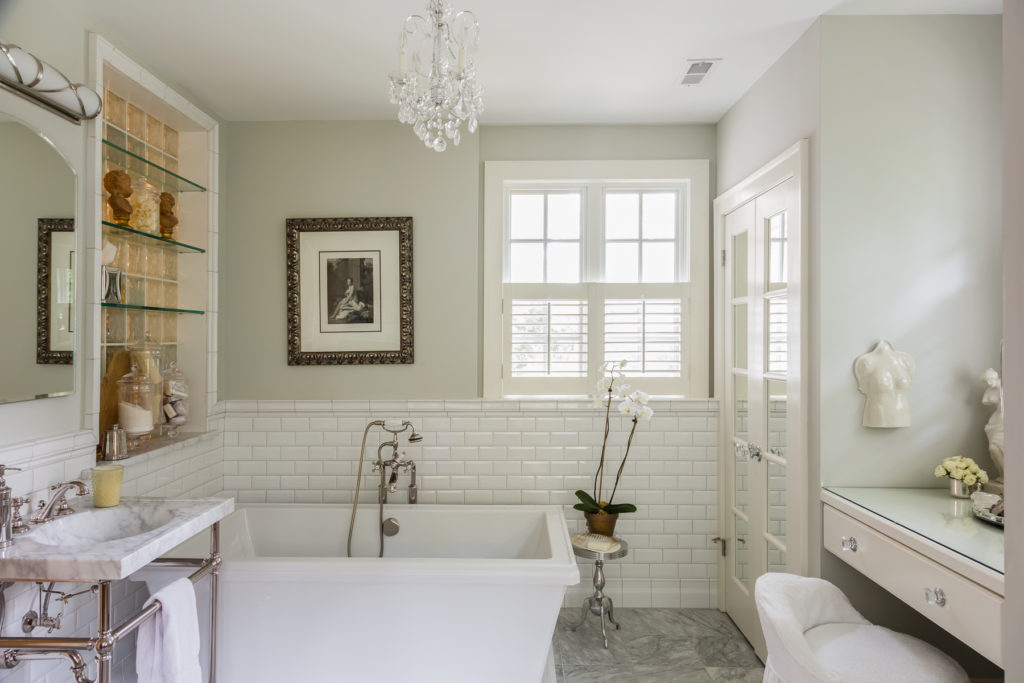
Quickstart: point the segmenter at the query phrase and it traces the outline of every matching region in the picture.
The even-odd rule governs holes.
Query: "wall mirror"
[[[25,124],[0,112],[0,145],[4,163],[0,165],[0,270],[4,275],[4,295],[0,299],[0,403],[4,403],[67,395],[75,389],[74,353],[77,324],[74,305],[76,245],[74,218],[76,207],[76,181],[74,171],[46,138]]]

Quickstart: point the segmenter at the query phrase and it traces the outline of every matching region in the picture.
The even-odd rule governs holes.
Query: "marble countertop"
[[[42,525],[32,525],[32,531],[15,537],[13,545],[0,551],[0,581],[23,580],[94,581],[123,579],[188,539],[229,515],[234,509],[234,499],[191,499],[123,498],[116,508],[94,508],[91,497],[69,498],[69,502],[76,513]],[[105,534],[98,532],[100,515],[106,515]],[[68,540],[55,545],[54,538]],[[107,540],[111,535],[124,537]]]
[[[1004,537],[1002,529],[972,516],[970,499],[957,499],[950,496],[947,488],[883,488],[825,487],[826,490],[900,526],[1001,574],[1004,574]]]

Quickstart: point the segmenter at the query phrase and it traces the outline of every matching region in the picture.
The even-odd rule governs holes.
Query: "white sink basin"
[[[59,546],[63,549],[68,549],[93,546],[98,543],[127,539],[159,528],[171,522],[174,516],[170,509],[157,507],[119,507],[109,508],[91,508],[79,511],[71,515],[56,518],[34,530],[30,536],[33,541],[42,545]]]
[[[25,580],[99,581],[123,579],[232,512],[234,507],[233,499],[190,499],[122,498],[120,505],[112,508],[93,508],[91,497],[69,497],[68,501],[75,512],[43,524],[32,524],[29,532],[15,537],[13,545],[0,551],[0,581],[15,579]]]

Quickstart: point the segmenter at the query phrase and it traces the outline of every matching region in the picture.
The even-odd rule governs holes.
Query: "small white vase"
[[[970,497],[972,493],[981,489],[981,484],[969,485],[960,480],[950,478],[949,483],[950,495],[956,498],[962,498],[966,499]]]

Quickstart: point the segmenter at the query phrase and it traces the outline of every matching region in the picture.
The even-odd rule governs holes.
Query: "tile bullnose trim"
[[[34,467],[52,461],[56,458],[64,459],[72,455],[78,455],[82,452],[89,450],[95,450],[96,444],[94,435],[91,430],[84,429],[40,439],[34,439],[0,447],[0,462],[6,465],[15,466],[22,464],[30,464]]]
[[[211,415],[218,414],[276,416],[284,416],[309,413],[351,413],[370,417],[402,417],[412,414],[502,413],[507,414],[569,413],[598,414],[602,411],[588,399],[516,399],[394,400],[296,400],[288,401],[266,400],[228,400],[218,403]],[[698,416],[716,416],[719,412],[719,401],[715,399],[686,399],[653,397],[650,404],[658,413],[686,413]]]

